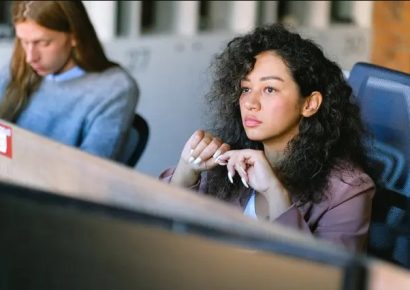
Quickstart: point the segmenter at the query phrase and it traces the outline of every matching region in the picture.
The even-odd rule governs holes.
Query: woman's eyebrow
[[[268,76],[264,77],[261,77],[260,80],[263,81],[274,79],[272,80],[278,80],[283,82],[285,81],[281,78],[277,76]]]
[[[264,76],[266,77],[262,77],[261,76],[260,81],[272,80],[276,80],[284,82],[284,81],[281,77],[275,76]],[[243,81],[250,81],[250,79],[246,77],[241,80]]]

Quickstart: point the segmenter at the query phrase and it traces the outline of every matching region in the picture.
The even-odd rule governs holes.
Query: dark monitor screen
[[[234,236],[184,222],[166,218],[80,200],[18,186],[0,183],[0,289],[117,289],[307,289],[362,289],[363,267],[353,258],[340,259],[301,247],[290,246],[244,237]],[[307,259],[306,255],[317,258]]]

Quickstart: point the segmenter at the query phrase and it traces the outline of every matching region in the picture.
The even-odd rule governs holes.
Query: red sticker
[[[2,155],[12,158],[12,128],[8,126],[1,124],[0,125],[0,155]]]

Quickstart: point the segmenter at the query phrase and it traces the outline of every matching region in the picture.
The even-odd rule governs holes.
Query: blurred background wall
[[[371,46],[371,59],[373,63],[410,73],[410,1],[375,1],[372,25],[373,35]]]
[[[340,64],[346,74],[357,61],[371,61],[394,68],[410,71],[410,39],[408,35],[410,28],[410,3],[403,1],[145,1],[83,1],[109,57],[123,65],[136,78],[141,90],[140,102],[136,110],[149,122],[151,136],[146,149],[136,169],[149,175],[156,176],[164,169],[175,164],[178,160],[180,152],[187,138],[198,128],[204,127],[206,117],[202,113],[202,97],[208,89],[210,80],[209,66],[215,54],[222,50],[227,41],[239,34],[245,33],[262,24],[277,22],[293,24],[301,34],[314,40],[321,45],[327,55]],[[10,22],[9,7],[11,1],[1,1],[0,6],[0,65],[6,64],[10,57],[14,33]]]

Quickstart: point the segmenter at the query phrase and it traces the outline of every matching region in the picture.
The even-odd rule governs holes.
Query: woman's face
[[[243,127],[247,135],[250,140],[262,142],[264,146],[276,150],[283,150],[287,144],[298,132],[299,123],[302,117],[304,99],[300,97],[299,89],[296,83],[293,79],[287,66],[279,56],[271,51],[265,51],[256,56],[256,62],[253,69],[241,82],[242,93],[239,100]]]
[[[65,71],[76,65],[72,57],[72,50],[75,45],[75,41],[71,34],[48,29],[31,20],[15,23],[16,36],[20,41],[25,53],[26,61],[38,75],[43,76],[50,74],[57,74]]]

